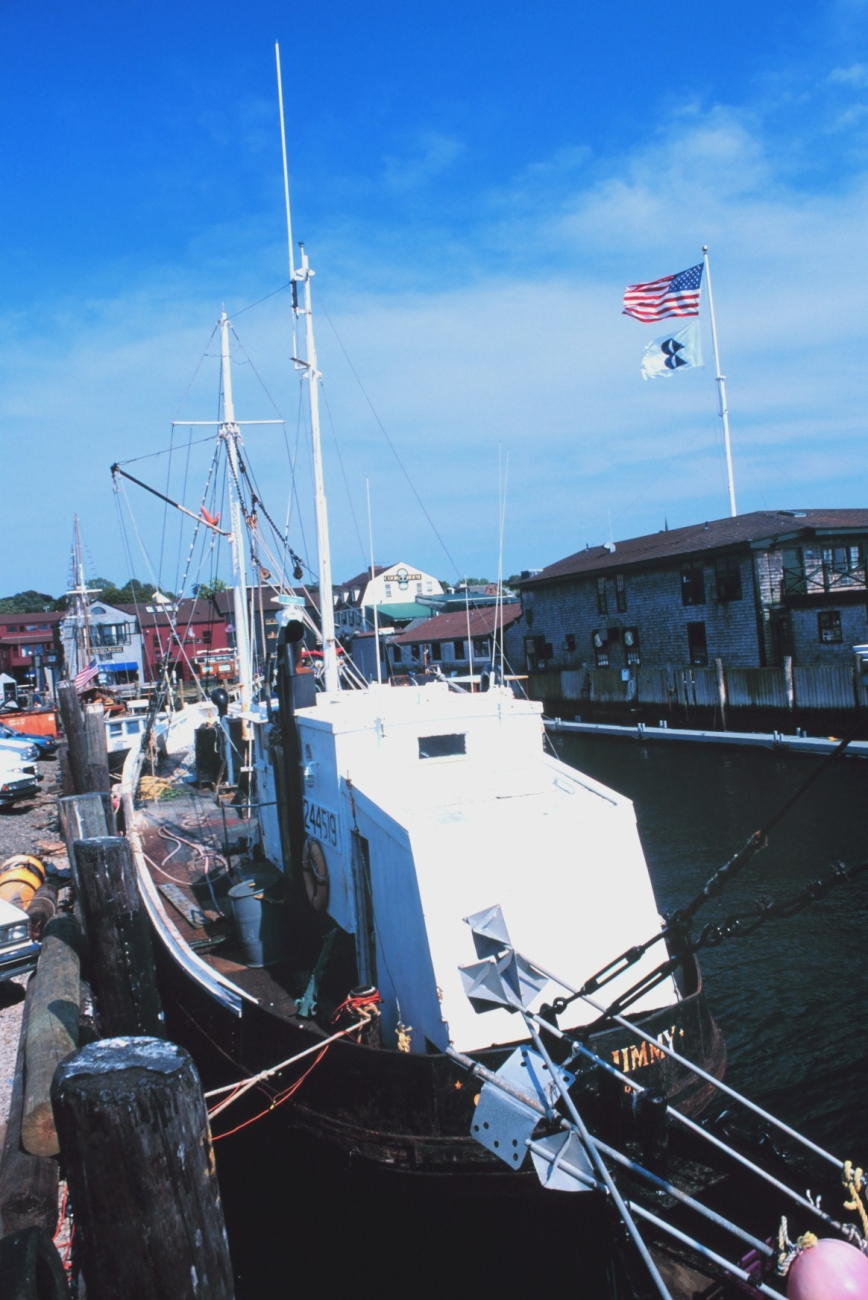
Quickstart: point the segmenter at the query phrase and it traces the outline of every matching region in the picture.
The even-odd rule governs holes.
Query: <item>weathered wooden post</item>
[[[74,683],[65,681],[58,686],[58,700],[68,747],[68,760],[76,793],[86,793],[92,791],[108,791],[110,784],[105,747],[100,748],[96,730],[96,719],[91,723],[89,732]]]
[[[188,1053],[171,1043],[155,1038],[116,1038],[94,1042],[58,1068],[51,1094],[76,1220],[88,1300],[221,1300],[231,1300],[235,1291],[205,1105],[197,1072]]]
[[[793,659],[792,655],[785,655],[783,659],[783,663],[785,687],[788,710],[792,713],[795,703],[794,677],[793,668]]]
[[[58,800],[61,833],[65,843],[75,886],[75,893],[79,911],[81,894],[74,852],[74,841],[112,836],[116,833],[116,824],[109,793],[92,792],[64,797]]]
[[[35,1156],[55,1156],[60,1152],[50,1101],[51,1080],[58,1065],[78,1049],[79,1044],[81,931],[72,916],[59,916],[46,924],[36,973],[32,981],[33,990],[25,1044],[25,1083],[21,1141],[26,1151]]]
[[[56,1160],[29,1155],[22,1147],[21,1138],[25,1085],[25,1045],[31,1005],[33,1001],[34,985],[31,980],[26,994],[5,1138],[0,1159],[0,1220],[3,1234],[17,1233],[32,1227],[42,1227],[51,1237],[56,1229],[58,1217],[59,1172]]]
[[[80,902],[88,947],[91,979],[101,1032],[104,1036],[139,1035],[164,1036],[163,1016],[156,982],[153,953],[148,917],[139,892],[129,844],[124,838],[98,837],[76,841],[73,846]]]

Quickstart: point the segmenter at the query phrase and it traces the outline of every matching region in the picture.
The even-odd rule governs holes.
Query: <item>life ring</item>
[[[302,856],[302,872],[306,895],[313,911],[318,913],[326,910],[329,900],[329,872],[324,852],[318,840],[311,837],[306,840]]]

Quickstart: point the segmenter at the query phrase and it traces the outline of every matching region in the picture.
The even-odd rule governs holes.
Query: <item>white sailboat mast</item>
[[[321,376],[318,370],[313,329],[310,281],[315,272],[310,268],[303,242],[299,245],[301,252],[301,265],[294,273],[294,279],[303,285],[304,307],[295,309],[306,317],[305,373],[309,386],[309,392],[315,496],[315,513],[317,538],[324,683],[326,691],[335,692],[339,689],[327,511],[323,474],[319,414],[319,383]]]
[[[238,454],[239,428],[235,420],[232,392],[229,335],[230,323],[224,311],[220,317],[221,343],[221,367],[223,398],[223,417],[218,435],[225,440],[230,467],[229,492],[231,529],[230,541],[233,564],[233,583],[235,639],[241,697],[242,713],[248,713],[252,698],[252,670],[246,608],[246,577],[244,540],[240,496]]]

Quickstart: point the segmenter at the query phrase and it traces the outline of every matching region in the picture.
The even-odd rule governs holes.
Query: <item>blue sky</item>
[[[240,418],[287,418],[287,437],[273,426],[248,431],[247,452],[271,514],[283,520],[287,509],[288,453],[298,438],[298,381],[291,368],[285,242],[273,47],[282,44],[295,237],[305,239],[313,266],[335,577],[348,577],[368,563],[365,482],[369,480],[377,561],[408,560],[445,578],[497,573],[500,499],[504,494],[503,571],[543,566],[588,544],[726,515],[729,507],[706,303],[701,312],[706,368],[645,384],[638,373],[643,345],[663,330],[620,315],[624,284],[684,269],[709,245],[740,510],[864,505],[868,409],[866,300],[868,176],[868,4],[863,0],[765,5],[713,0],[682,13],[628,0],[611,5],[403,2],[181,6],[4,2],[0,8],[4,177],[0,392],[6,471],[0,525],[0,595],[31,586],[55,593],[66,586],[73,515],[79,513],[91,573],[176,585],[184,547],[176,519],[162,538],[162,510],[129,489],[139,537],[112,490],[108,465],[169,447],[172,418],[211,419],[217,392],[211,330],[224,304],[239,335],[236,405]],[[191,457],[185,485],[162,459],[140,462],[138,474],[199,505],[203,467]],[[291,522],[291,543],[315,564],[307,506]],[[298,495],[308,499],[307,460],[300,452]]]

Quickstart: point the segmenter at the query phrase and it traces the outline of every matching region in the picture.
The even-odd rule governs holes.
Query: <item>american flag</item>
[[[91,663],[77,674],[74,679],[74,686],[79,693],[98,675],[99,667],[97,660],[95,658]]]
[[[666,276],[652,282],[629,285],[625,291],[623,313],[644,322],[650,322],[673,316],[699,316],[700,289],[703,267],[701,263],[693,267],[673,275]]]

